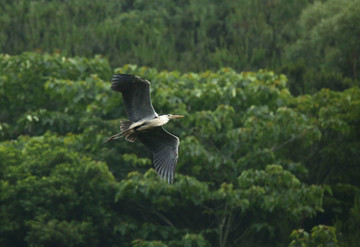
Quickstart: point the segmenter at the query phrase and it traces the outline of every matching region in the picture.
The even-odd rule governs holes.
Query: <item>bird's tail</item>
[[[134,142],[136,139],[138,135],[138,132],[134,132],[134,130],[129,128],[134,123],[130,121],[121,121],[120,126],[120,132],[112,136],[111,136],[104,141],[104,143],[106,143],[112,140],[118,139],[122,137],[124,137],[127,141],[132,142]]]
[[[121,132],[120,132],[122,136],[124,136],[126,140],[130,142],[134,142],[136,139],[138,135],[139,134],[132,129],[130,129],[130,127],[133,123],[133,122],[125,120],[123,121],[121,121],[120,128]]]
[[[121,132],[116,134],[112,136],[111,136],[104,141],[104,143],[106,143],[112,140],[121,138],[122,134]]]

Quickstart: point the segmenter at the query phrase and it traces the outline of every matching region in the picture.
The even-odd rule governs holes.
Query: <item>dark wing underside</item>
[[[112,82],[111,89],[122,93],[123,99],[128,117],[132,122],[136,122],[140,120],[147,119],[154,119],[157,115],[152,105],[150,95],[150,82],[139,77],[138,76],[122,74],[114,74]]]
[[[175,168],[177,164],[179,140],[179,138],[171,134],[161,127],[157,127],[152,130],[148,132],[141,132],[138,137],[138,138],[146,147],[150,149],[153,154],[153,161],[155,169],[160,177],[166,181],[172,184],[174,178]]]

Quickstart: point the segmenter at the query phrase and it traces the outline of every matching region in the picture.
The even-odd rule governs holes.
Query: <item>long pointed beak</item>
[[[171,118],[183,118],[185,116],[181,115],[172,115]]]

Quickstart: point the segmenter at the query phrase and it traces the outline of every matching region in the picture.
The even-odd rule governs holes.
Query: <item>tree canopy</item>
[[[313,95],[294,96],[287,90],[287,77],[265,70],[238,73],[230,68],[222,68],[216,72],[186,73],[175,71],[158,71],[152,68],[128,65],[115,69],[114,73],[136,74],[151,81],[154,108],[160,113],[172,113],[185,115],[185,119],[168,124],[167,128],[181,138],[179,162],[174,184],[170,185],[160,180],[151,165],[150,154],[139,142],[131,144],[122,140],[106,145],[102,142],[119,127],[119,119],[126,118],[121,95],[110,90],[111,69],[106,59],[96,57],[92,59],[33,53],[24,53],[16,56],[2,55],[0,59],[1,96],[0,193],[0,243],[5,246],[236,246],[295,246],[325,243],[351,246],[358,241],[359,196],[359,151],[360,91],[355,87],[339,92],[324,89]]]
[[[130,246],[134,247],[195,246],[270,246],[336,246],[353,247],[360,243],[360,107],[359,70],[360,0],[245,0],[239,1],[193,0],[134,0],[72,0],[3,0],[0,9],[0,245],[10,247],[85,246]],[[151,153],[139,142],[131,143],[121,140],[104,144],[108,136],[118,132],[120,121],[127,118],[121,95],[110,89],[110,81],[113,73],[134,74],[151,81],[152,103],[159,114],[178,114],[186,117],[170,123],[165,127],[180,138],[179,158],[173,185],[160,180],[152,166]]]
[[[359,17],[360,0],[329,0],[325,1],[303,0],[252,0],[230,1],[202,0],[198,1],[184,0],[169,1],[165,0],[148,1],[138,0],[134,1],[120,0],[81,0],[67,1],[57,0],[41,1],[16,0],[4,1],[0,11],[0,51],[11,54],[19,54],[24,51],[58,52],[65,56],[84,56],[91,57],[95,54],[101,54],[109,58],[110,64],[114,67],[130,64],[153,67],[159,69],[200,72],[208,70],[217,70],[222,67],[230,67],[239,72],[266,68],[284,73],[290,78],[289,87],[293,94],[313,93],[325,87],[340,91],[359,84]]]

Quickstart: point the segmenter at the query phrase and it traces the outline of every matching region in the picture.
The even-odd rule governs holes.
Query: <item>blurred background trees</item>
[[[190,1],[83,1],[33,1],[3,1],[0,12],[0,123],[0,246],[303,246],[356,246],[359,242],[360,112],[360,91],[358,87],[359,0],[297,1],[216,1],[212,0]],[[166,127],[181,138],[180,157],[174,184],[169,185],[159,180],[151,165],[150,154],[140,143],[128,144],[124,140],[104,145],[103,141],[119,127],[119,120],[126,118],[120,95],[110,90],[111,73],[132,73],[152,81],[153,104],[159,113],[185,114],[185,119],[170,124]]]
[[[302,0],[257,0],[225,1],[205,0],[197,1],[183,0],[169,1],[165,0],[147,1],[139,0],[135,1],[115,0],[108,1],[92,0],[59,1],[61,0],[41,1],[14,0],[2,2],[0,22],[0,51],[11,54],[17,54],[23,51],[59,52],[66,56],[92,56],[96,54],[103,54],[108,58],[112,66],[116,68],[120,64],[136,64],[162,69],[199,72],[206,70],[216,70],[221,67],[230,67],[238,71],[254,70],[267,68],[285,73],[290,79],[289,88],[293,94],[313,93],[325,87],[335,90],[342,90],[358,84],[359,64],[359,21],[360,0],[332,0],[324,1]]]

